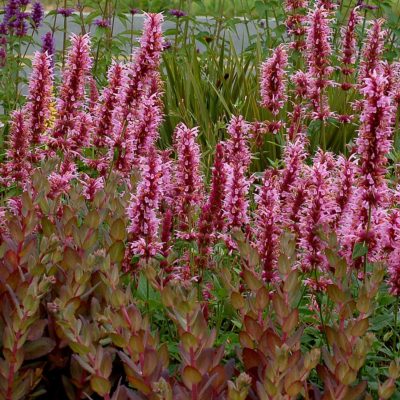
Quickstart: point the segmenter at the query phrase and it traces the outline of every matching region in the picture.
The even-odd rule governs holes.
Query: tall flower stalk
[[[162,191],[160,177],[161,179],[161,162],[156,150],[153,146],[149,151],[148,156],[142,161],[141,168],[141,180],[137,188],[137,192],[133,197],[127,211],[130,222],[128,231],[131,236],[130,243],[130,247],[133,254],[142,256],[147,260],[154,256],[161,251],[162,246],[158,237],[158,229],[160,224],[160,220],[158,214]]]

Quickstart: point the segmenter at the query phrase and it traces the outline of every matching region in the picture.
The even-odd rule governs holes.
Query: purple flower
[[[130,10],[130,14],[133,16],[140,13],[140,10],[136,8],[131,8]]]
[[[20,11],[20,4],[18,0],[9,0],[7,4],[4,9],[4,15],[3,22],[4,26],[7,26],[9,32],[12,33],[14,27],[13,25]]]
[[[44,53],[48,52],[46,53],[51,57],[52,63],[52,67],[54,67],[54,61],[55,47],[54,38],[52,32],[47,32],[42,38],[42,52]]]
[[[44,11],[43,6],[40,1],[36,1],[33,5],[31,15],[31,22],[33,29],[38,29],[40,26],[43,20],[44,16]]]
[[[170,40],[166,40],[163,45],[163,49],[164,51],[170,49],[172,46],[172,42]]]
[[[96,19],[94,22],[96,26],[100,27],[98,28],[103,28],[105,29],[110,27],[110,24],[108,20],[106,19]]]
[[[28,27],[27,21],[26,20],[29,15],[27,13],[21,12],[17,15],[17,17],[14,23],[15,31],[15,33],[16,35],[21,37],[27,35]]]
[[[169,9],[169,14],[176,17],[176,18],[180,18],[185,16],[188,14],[182,10],[176,9],[171,9],[170,11]]]
[[[72,15],[73,14],[75,10],[72,8],[59,8],[57,12],[58,12],[58,14],[65,16],[63,17],[68,17]]]

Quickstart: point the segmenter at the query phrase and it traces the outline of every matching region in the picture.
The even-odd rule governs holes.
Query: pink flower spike
[[[96,178],[92,178],[87,175],[88,174],[84,174],[82,175],[83,179],[82,178],[81,182],[83,186],[83,194],[85,198],[89,201],[93,201],[94,198],[97,192],[98,192],[104,188],[104,178],[102,177]]]
[[[224,227],[223,208],[224,199],[225,193],[225,188],[227,176],[226,171],[226,166],[224,163],[224,148],[222,143],[217,143],[213,167],[212,172],[211,189],[208,201],[213,219],[213,225],[216,232],[222,232]]]
[[[261,80],[260,84],[261,90],[261,106],[268,109],[275,115],[277,115],[287,100],[286,89],[286,69],[288,65],[288,55],[283,45],[279,45],[274,51],[273,55],[261,65]]]
[[[108,85],[101,94],[99,103],[97,105],[95,111],[95,128],[93,136],[93,145],[98,148],[106,146],[107,140],[105,139],[112,137],[112,133],[114,128],[112,118],[113,112],[117,104],[117,96],[121,88],[124,66],[114,61],[108,72]]]
[[[161,188],[160,184],[161,172],[161,162],[156,150],[153,146],[149,151],[148,156],[141,162],[141,180],[138,186],[136,195],[132,196],[132,199],[127,211],[128,216],[131,222],[127,231],[131,234],[131,249],[133,254],[142,256],[147,260],[161,251],[162,247],[158,237],[158,229],[160,224],[160,220],[158,215],[161,196]]]
[[[317,7],[312,11],[311,11],[308,17],[307,40],[306,39],[307,49],[307,59],[309,72],[317,81],[320,87],[326,86],[325,81],[332,71],[330,58],[332,53],[331,42],[332,33],[328,13],[324,7]]]
[[[332,193],[329,189],[330,183],[329,166],[330,157],[326,157],[326,153],[318,152],[313,161],[313,166],[310,171],[310,184],[307,189],[307,200],[303,208],[300,223],[300,245],[304,250],[301,264],[303,271],[310,271],[315,268],[327,268],[327,261],[324,253],[325,245],[319,234],[319,230],[326,231],[334,213],[335,204],[332,197]]]
[[[275,278],[279,248],[279,238],[281,231],[279,224],[280,215],[279,198],[277,187],[276,178],[269,170],[264,175],[263,183],[256,198],[257,204],[257,208],[255,218],[254,237],[255,235],[255,244],[263,264],[263,277],[266,282],[270,282]]]
[[[225,158],[228,163],[232,165],[236,164],[240,164],[246,169],[250,165],[251,161],[251,154],[248,145],[248,140],[250,129],[250,125],[246,122],[242,116],[233,116],[228,126],[227,131],[228,129],[229,138],[225,144]]]
[[[175,203],[176,214],[179,215],[181,223],[181,229],[186,231],[190,224],[191,214],[192,208],[200,205],[203,197],[203,183],[200,171],[200,147],[196,141],[198,134],[198,128],[190,129],[182,123],[176,127],[174,143],[178,159],[175,177],[176,190]]]
[[[342,57],[342,63],[345,65],[342,68],[342,72],[349,71],[349,67],[353,66],[356,60],[355,59],[357,47],[356,32],[356,26],[360,23],[362,19],[358,13],[357,8],[353,8],[350,14],[347,25],[346,27],[342,27],[341,32],[343,38],[342,49],[343,54]]]
[[[368,78],[373,71],[379,69],[381,64],[381,58],[384,48],[384,43],[387,32],[383,29],[384,19],[377,19],[372,22],[372,25],[367,34],[367,38],[362,50],[361,59],[359,69],[358,81],[362,87],[363,86],[366,78]]]
[[[163,49],[163,41],[162,30],[163,14],[148,14],[144,24],[143,33],[140,42],[140,48],[135,52],[133,62],[128,65],[124,78],[119,98],[119,106],[116,110],[114,117],[115,121],[123,125],[126,120],[133,118],[138,107],[138,103],[143,96],[154,94],[149,92],[150,87],[154,90],[154,80],[158,70]]]
[[[65,150],[68,150],[68,143],[66,137],[69,131],[74,129],[77,115],[83,107],[85,95],[85,82],[88,76],[92,64],[92,60],[90,54],[90,40],[88,35],[78,36],[73,34],[71,38],[71,48],[68,54],[65,70],[63,71],[62,82],[57,103],[57,117],[50,141],[51,146],[55,149],[67,147]]]
[[[27,123],[26,125],[27,119],[24,110],[19,110],[12,113],[11,121],[11,125],[8,143],[8,149],[6,153],[7,157],[7,163],[1,167],[3,167],[1,180],[8,186],[14,183],[23,184],[27,184],[32,167],[29,161],[29,133]]]
[[[224,216],[227,222],[226,227],[227,231],[237,228],[241,229],[244,226],[248,225],[249,221],[247,213],[249,205],[248,198],[247,199],[250,183],[245,174],[245,169],[239,162],[232,165],[226,164],[227,176],[224,203]]]
[[[32,71],[30,79],[28,99],[26,109],[30,117],[29,122],[30,140],[32,145],[40,145],[44,140],[43,135],[47,129],[47,125],[50,118],[51,113],[50,109],[52,101],[53,79],[53,73],[51,57],[46,53],[36,52],[32,64]]]

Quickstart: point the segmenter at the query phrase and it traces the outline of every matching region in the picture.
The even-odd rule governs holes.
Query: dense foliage
[[[183,62],[188,46],[177,39],[170,48],[162,33],[163,14],[148,13],[140,42],[129,61],[113,59],[103,79],[98,46],[94,53],[90,34],[71,35],[69,48],[57,56],[49,43],[34,55],[27,97],[5,117],[6,151],[0,168],[2,193],[0,219],[0,397],[9,400],[31,398],[54,399],[264,400],[277,399],[398,399],[400,374],[398,321],[400,289],[400,188],[398,178],[400,63],[390,61],[390,51],[397,51],[384,19],[363,19],[363,6],[350,9],[341,31],[332,19],[338,7],[331,1],[285,1],[286,41],[278,44],[276,36],[263,42],[270,50],[266,59],[243,76],[236,61],[224,82],[210,84],[224,113],[213,113],[212,97],[196,89],[204,88],[202,80],[185,80],[184,68],[199,68],[200,75],[215,62],[229,68],[223,56],[208,63],[196,51]],[[3,35],[14,38],[28,16],[19,16],[23,2],[10,0],[12,16],[3,20]],[[245,79],[257,81],[257,91],[250,91]],[[195,125],[196,116],[210,123]]]

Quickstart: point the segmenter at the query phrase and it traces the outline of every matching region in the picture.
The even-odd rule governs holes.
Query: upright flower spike
[[[263,278],[266,282],[270,282],[274,279],[275,275],[279,250],[279,238],[281,231],[279,224],[279,215],[280,211],[279,202],[279,195],[277,187],[276,176],[268,171],[264,175],[263,183],[256,198],[257,204],[257,208],[255,218],[255,225],[254,229],[255,243],[263,265]]]
[[[279,45],[274,51],[272,56],[261,65],[261,80],[260,84],[261,92],[261,106],[269,110],[275,115],[277,115],[286,102],[287,98],[285,91],[286,91],[286,70],[288,63],[288,55],[283,45]]]
[[[308,15],[308,21],[306,47],[307,62],[308,66],[309,86],[308,93],[313,107],[313,111],[312,115],[313,119],[317,119],[323,121],[331,115],[328,99],[325,91],[326,87],[330,85],[329,77],[332,71],[331,62],[330,58],[332,53],[331,42],[332,31],[329,24],[330,22],[328,11],[322,6],[317,5],[315,9]]]
[[[382,245],[380,239],[380,225],[384,219],[382,207],[386,206],[388,202],[388,190],[385,178],[387,171],[387,160],[386,155],[391,147],[392,126],[394,117],[393,99],[386,92],[387,77],[380,75],[378,71],[373,71],[365,81],[364,86],[361,90],[364,95],[363,108],[361,115],[361,124],[356,142],[358,161],[357,174],[358,172],[357,187],[352,195],[349,207],[351,212],[345,219],[340,231],[341,239],[343,246],[343,252],[351,263],[354,246],[358,243],[364,243],[368,248],[368,256],[371,260],[379,256]],[[359,268],[363,260],[359,259],[354,265]]]
[[[78,36],[73,34],[71,38],[71,48],[68,54],[65,71],[63,71],[62,82],[57,103],[57,116],[52,134],[51,142],[51,146],[55,149],[63,148],[68,151],[69,146],[67,136],[69,131],[74,129],[76,118],[83,106],[85,91],[85,81],[88,77],[92,62],[90,54],[90,41],[88,35]]]
[[[294,38],[294,41],[291,45],[294,49],[299,50],[304,50],[305,44],[303,37],[306,31],[304,27],[305,16],[302,11],[305,10],[308,5],[308,0],[285,0],[285,8],[287,15],[285,24],[287,29],[288,34]]]
[[[326,230],[332,218],[334,207],[334,202],[332,198],[332,194],[329,189],[330,184],[329,167],[329,159],[326,158],[324,153],[320,152],[314,157],[313,166],[310,171],[310,184],[307,190],[307,199],[302,211],[300,223],[300,245],[304,251],[301,263],[303,271],[310,271],[315,268],[327,268],[327,261],[324,253],[325,245],[318,232],[319,229]]]
[[[358,80],[362,87],[363,86],[366,78],[368,78],[373,71],[378,70],[380,66],[382,54],[384,49],[384,42],[387,32],[383,29],[384,19],[377,19],[372,22],[372,27],[368,30],[366,42],[363,47],[361,57],[359,69],[359,75]]]
[[[390,254],[388,263],[389,267],[388,270],[389,274],[389,278],[388,280],[390,291],[393,296],[400,296],[400,245],[399,242],[394,251]]]
[[[338,177],[333,187],[336,194],[335,201],[336,206],[334,222],[334,226],[337,227],[340,223],[343,215],[347,210],[353,193],[355,182],[355,173],[356,165],[352,159],[347,159],[343,156],[339,156],[337,163],[338,167]]]
[[[53,71],[50,56],[46,53],[35,52],[32,66],[32,71],[30,79],[28,98],[26,109],[29,115],[29,121],[30,141],[32,145],[38,145],[44,142],[43,135],[47,129],[47,125],[51,115],[51,111],[53,84]]]
[[[227,128],[229,138],[225,144],[225,158],[228,163],[233,165],[238,163],[246,169],[250,165],[251,161],[251,154],[248,145],[248,137],[250,129],[249,125],[242,116],[233,116]]]
[[[121,88],[124,68],[124,66],[114,61],[108,71],[108,85],[101,94],[100,99],[96,107],[94,121],[95,119],[95,128],[93,134],[93,145],[98,148],[105,147],[107,143],[107,138],[111,138],[114,129],[112,117],[115,107],[116,109],[118,98],[118,94]]]
[[[47,32],[42,38],[42,47],[41,51],[44,53],[48,53],[47,54],[51,59],[51,66],[54,70],[55,60],[54,62],[55,50],[55,45],[54,38],[52,32]]]
[[[226,230],[228,231],[237,228],[241,228],[248,225],[249,221],[248,214],[247,214],[249,205],[248,198],[247,199],[250,183],[245,174],[245,168],[239,163],[232,164],[234,165],[226,164],[227,178],[224,201],[224,216],[226,220]]]
[[[162,26],[163,18],[162,14],[153,14],[149,13],[145,21],[144,28],[140,43],[140,47],[134,56],[134,61],[128,67],[124,78],[122,90],[120,94],[119,106],[116,110],[115,119],[119,124],[124,124],[124,121],[134,116],[138,107],[138,103],[142,97],[148,93],[149,85],[151,85],[153,80],[153,76],[157,71],[159,67],[161,55],[163,48]]]
[[[162,170],[162,209],[167,210],[173,208],[174,203],[175,185],[175,165],[171,157],[171,151],[172,150],[168,149],[161,152]]]
[[[224,201],[226,180],[227,179],[225,166],[224,161],[224,148],[222,143],[217,143],[213,167],[212,172],[211,189],[208,201],[213,219],[213,227],[216,232],[222,233],[224,226],[223,209],[223,205]]]
[[[298,135],[297,139],[294,143],[288,142],[285,147],[283,156],[284,160],[284,168],[280,171],[279,184],[279,197],[283,202],[287,197],[296,183],[301,173],[304,166],[304,161],[307,155],[305,150],[305,146],[307,142],[307,140],[303,134]]]
[[[386,184],[385,179],[387,161],[386,154],[390,151],[391,145],[392,127],[394,119],[394,111],[393,100],[390,94],[386,93],[387,78],[379,73],[379,71],[373,71],[365,81],[365,86],[361,90],[365,98],[363,102],[363,109],[360,120],[361,124],[356,144],[360,161],[359,165],[360,181],[360,186],[365,190],[366,200],[369,205],[376,206],[383,204]]]
[[[332,34],[330,26],[330,21],[326,9],[322,7],[316,7],[308,16],[307,38],[306,42],[307,46],[307,55],[308,69],[310,73],[319,83],[319,85],[326,85],[325,79],[329,76],[332,70],[330,58],[332,53],[331,42],[330,43]]]
[[[92,114],[93,113],[98,102],[99,98],[99,92],[97,86],[96,81],[92,75],[90,78],[89,76],[89,85],[88,83],[89,89],[89,110]]]
[[[151,147],[147,156],[141,163],[141,180],[138,186],[136,195],[133,196],[127,211],[128,216],[131,222],[127,231],[131,234],[132,239],[130,244],[133,254],[142,256],[147,260],[157,254],[162,248],[158,235],[160,220],[158,215],[161,196],[161,188],[160,184],[161,172],[161,165],[160,158],[155,148]]]
[[[73,129],[69,131],[68,136],[70,144],[70,150],[75,152],[76,154],[80,154],[82,149],[89,146],[90,140],[90,136],[93,124],[92,118],[90,114],[84,112],[80,112],[77,117],[77,121],[74,125]]]
[[[344,75],[349,75],[353,73],[353,67],[356,60],[357,41],[356,38],[356,29],[357,25],[361,22],[361,18],[358,12],[357,8],[353,8],[350,14],[347,25],[346,27],[342,27],[341,32],[343,38],[342,47],[342,63],[344,64],[341,69]]]
[[[36,1],[33,5],[32,7],[31,18],[31,22],[33,29],[37,30],[41,25],[43,21],[44,17],[44,9],[42,4],[40,1]]]
[[[183,124],[177,126],[175,133],[175,146],[178,159],[175,178],[176,190],[176,196],[175,201],[176,213],[180,217],[182,228],[187,230],[190,220],[190,214],[192,208],[200,205],[203,195],[203,183],[200,171],[200,148],[196,141],[198,134],[198,128],[190,129]]]
[[[208,258],[211,253],[211,247],[213,240],[214,232],[213,225],[213,217],[211,205],[207,202],[202,208],[198,222],[197,233],[197,239],[198,253],[197,264],[200,269],[206,267]]]
[[[146,154],[151,146],[154,146],[158,138],[159,134],[158,130],[161,124],[163,116],[158,99],[157,95],[153,95],[149,97],[145,97],[142,101],[138,115],[134,120],[131,133],[133,136],[135,145],[134,154],[135,160]]]
[[[26,125],[27,119],[24,110],[13,111],[11,119],[11,127],[9,137],[7,155],[7,161],[5,165],[3,165],[2,175],[2,180],[7,187],[14,183],[23,184],[27,182],[32,167],[29,161],[29,132],[27,124]]]

